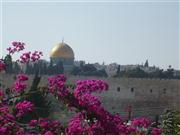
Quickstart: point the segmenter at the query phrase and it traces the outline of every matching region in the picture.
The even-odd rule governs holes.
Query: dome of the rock
[[[64,58],[73,58],[74,60],[74,53],[71,47],[65,43],[63,42],[61,43],[60,43],[54,46],[51,51],[50,56],[52,58],[59,58],[57,57]]]
[[[73,69],[74,61],[74,53],[71,47],[67,44],[62,41],[62,42],[58,44],[53,47],[50,53],[50,58],[53,63],[54,64],[59,65],[63,64],[64,71],[71,71],[72,67]]]

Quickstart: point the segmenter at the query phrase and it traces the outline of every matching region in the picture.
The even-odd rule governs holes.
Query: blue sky
[[[175,2],[117,2],[32,2],[25,0],[27,2],[13,2],[13,0],[10,2],[4,1],[2,7],[2,44],[3,50],[9,46],[12,41],[16,40],[25,42],[27,45],[27,50],[41,50],[45,53],[43,58],[48,60],[50,51],[53,46],[58,43],[64,38],[64,41],[72,47],[75,53],[75,60],[84,60],[91,63],[99,62],[100,63],[104,62],[107,64],[114,62],[121,64],[140,64],[148,58],[150,65],[155,65],[165,69],[170,65],[177,69],[180,69],[179,59],[180,61],[179,50],[180,52],[179,38],[179,3]],[[3,51],[3,55],[5,55],[5,51]]]

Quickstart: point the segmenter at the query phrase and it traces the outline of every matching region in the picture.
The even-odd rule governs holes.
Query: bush
[[[165,135],[180,135],[180,111],[171,110],[167,110],[165,114],[163,116],[163,130]]]

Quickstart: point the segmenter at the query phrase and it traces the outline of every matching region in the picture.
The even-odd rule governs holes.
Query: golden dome
[[[65,43],[63,42],[61,43],[60,43],[53,47],[51,51],[50,56],[52,58],[60,58],[58,57],[63,58],[73,58],[74,60],[74,53],[71,47]]]

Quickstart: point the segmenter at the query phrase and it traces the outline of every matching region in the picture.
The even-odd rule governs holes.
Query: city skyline
[[[179,3],[174,2],[164,3],[162,2],[142,3],[84,3],[30,3],[22,2],[18,3],[14,2],[2,2],[2,19],[1,23],[2,27],[2,38],[3,42],[2,51],[3,49],[2,55],[6,54],[4,50],[10,45],[10,42],[15,40],[25,42],[27,45],[27,50],[41,50],[44,54],[44,59],[49,60],[49,54],[54,45],[55,45],[63,40],[74,50],[75,56],[75,60],[84,60],[90,63],[94,63],[96,62],[109,64],[115,62],[123,65],[130,64],[140,64],[148,59],[150,64],[163,68],[168,68],[169,65],[176,69],[180,69],[179,60]]]

